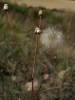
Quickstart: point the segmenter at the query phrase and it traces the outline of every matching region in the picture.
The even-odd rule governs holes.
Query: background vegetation
[[[58,29],[63,31],[64,39],[64,43],[59,47],[54,50],[51,51],[51,56],[50,61],[48,67],[47,73],[50,74],[50,78],[43,83],[44,86],[43,89],[48,88],[50,88],[50,90],[45,92],[45,93],[40,94],[40,96],[36,99],[39,100],[75,100],[75,94],[74,96],[75,90],[75,41],[74,43],[75,37],[75,12],[70,11],[64,12],[57,11],[46,9],[42,7],[35,8],[31,7],[27,7],[26,5],[20,6],[14,4],[8,3],[9,5],[9,12],[11,16],[11,20],[13,27],[15,33],[22,51],[23,52],[26,63],[31,73],[32,69],[32,65],[30,61],[29,63],[29,58],[33,59],[34,55],[35,41],[35,37],[34,30],[37,25],[38,27],[39,21],[38,11],[41,9],[43,10],[42,23],[41,29],[43,30],[44,29],[47,27],[52,26],[56,27]],[[19,55],[18,50],[15,44],[14,39],[11,33],[10,27],[8,22],[6,14],[3,10],[2,7],[3,9],[4,2],[0,2],[0,100],[30,100],[31,93],[24,88],[25,83],[29,81],[30,80],[26,73],[25,69],[22,63],[21,64],[21,59]],[[37,66],[35,74],[35,79],[39,80],[46,64],[46,61],[48,57],[48,50],[43,46],[39,42],[39,53],[37,62]],[[57,87],[59,88],[54,88]]]

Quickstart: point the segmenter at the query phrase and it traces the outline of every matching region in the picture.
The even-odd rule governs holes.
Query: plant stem
[[[32,60],[29,58],[27,59],[32,63],[30,64],[34,65]]]
[[[36,64],[37,57],[38,47],[38,34],[36,34],[36,43],[35,52],[33,65],[32,78],[32,100],[36,100],[34,98],[34,72]]]
[[[49,60],[50,62],[50,51],[48,57],[48,58],[46,62],[46,66],[44,70],[44,74],[42,80],[44,80],[45,75],[47,71]]]
[[[40,92],[41,87],[40,87],[37,93],[34,98],[36,98],[39,94],[44,93],[50,90],[55,89],[59,89],[59,87],[53,87],[46,89],[44,89],[44,90]]]
[[[42,81],[41,84],[37,92],[36,93],[34,98],[35,98],[38,96],[42,87]],[[34,100],[35,100],[36,99],[34,99]]]
[[[41,23],[42,21],[41,18],[42,20],[41,15],[40,16],[39,27],[40,29],[41,27]]]
[[[32,96],[31,100],[34,100],[34,85],[33,82],[34,84],[34,79],[32,75]]]
[[[36,64],[37,59],[38,47],[39,35],[40,34],[36,34],[36,43],[35,52],[33,65],[32,78],[32,100],[35,100],[34,96],[35,98],[34,93],[34,71]],[[40,29],[41,23],[41,17],[40,15],[39,27]]]
[[[39,94],[42,87],[42,84],[48,67],[48,62],[50,61],[50,53],[49,53],[49,55],[48,55],[48,59],[46,63],[46,66],[44,70],[44,75],[43,75],[42,81],[40,86],[38,90],[36,93],[34,98],[36,98]],[[51,50],[51,49],[50,49]],[[49,52],[50,52],[50,51]]]
[[[36,44],[35,51],[34,62],[34,66],[35,68],[37,58],[38,46],[39,34],[36,34]]]
[[[48,88],[43,90],[38,94],[44,93],[50,90],[55,89],[59,89],[59,87],[50,87],[52,88]]]
[[[7,10],[7,15],[10,26],[14,39],[16,44],[18,48],[18,50],[22,60],[22,62],[24,65],[28,74],[32,80],[32,77],[29,72],[28,68],[25,63],[24,58],[19,45],[16,37],[13,29],[12,26],[10,19],[10,16]]]

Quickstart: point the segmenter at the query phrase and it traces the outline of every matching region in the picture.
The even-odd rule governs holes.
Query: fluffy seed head
[[[41,32],[41,30],[37,27],[36,26],[34,33],[36,34],[40,34]]]
[[[4,11],[8,11],[8,4],[4,4],[3,9]]]
[[[56,47],[63,42],[63,37],[62,32],[57,30],[53,27],[48,27],[50,28],[45,28],[47,29],[43,30],[43,32],[40,37],[40,39],[43,45],[44,45],[48,48],[55,48]]]
[[[42,14],[42,10],[40,10],[38,14],[40,17]]]

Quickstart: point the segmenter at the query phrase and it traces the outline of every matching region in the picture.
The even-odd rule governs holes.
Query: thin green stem
[[[43,90],[38,94],[44,93],[53,89],[59,89],[59,87],[53,87],[49,88]]]

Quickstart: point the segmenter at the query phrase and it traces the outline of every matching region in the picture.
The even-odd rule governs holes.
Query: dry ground
[[[20,4],[27,4],[29,6],[41,6],[52,9],[52,8],[63,9],[69,9],[70,11],[70,9],[75,11],[75,0],[7,0],[10,1]]]

